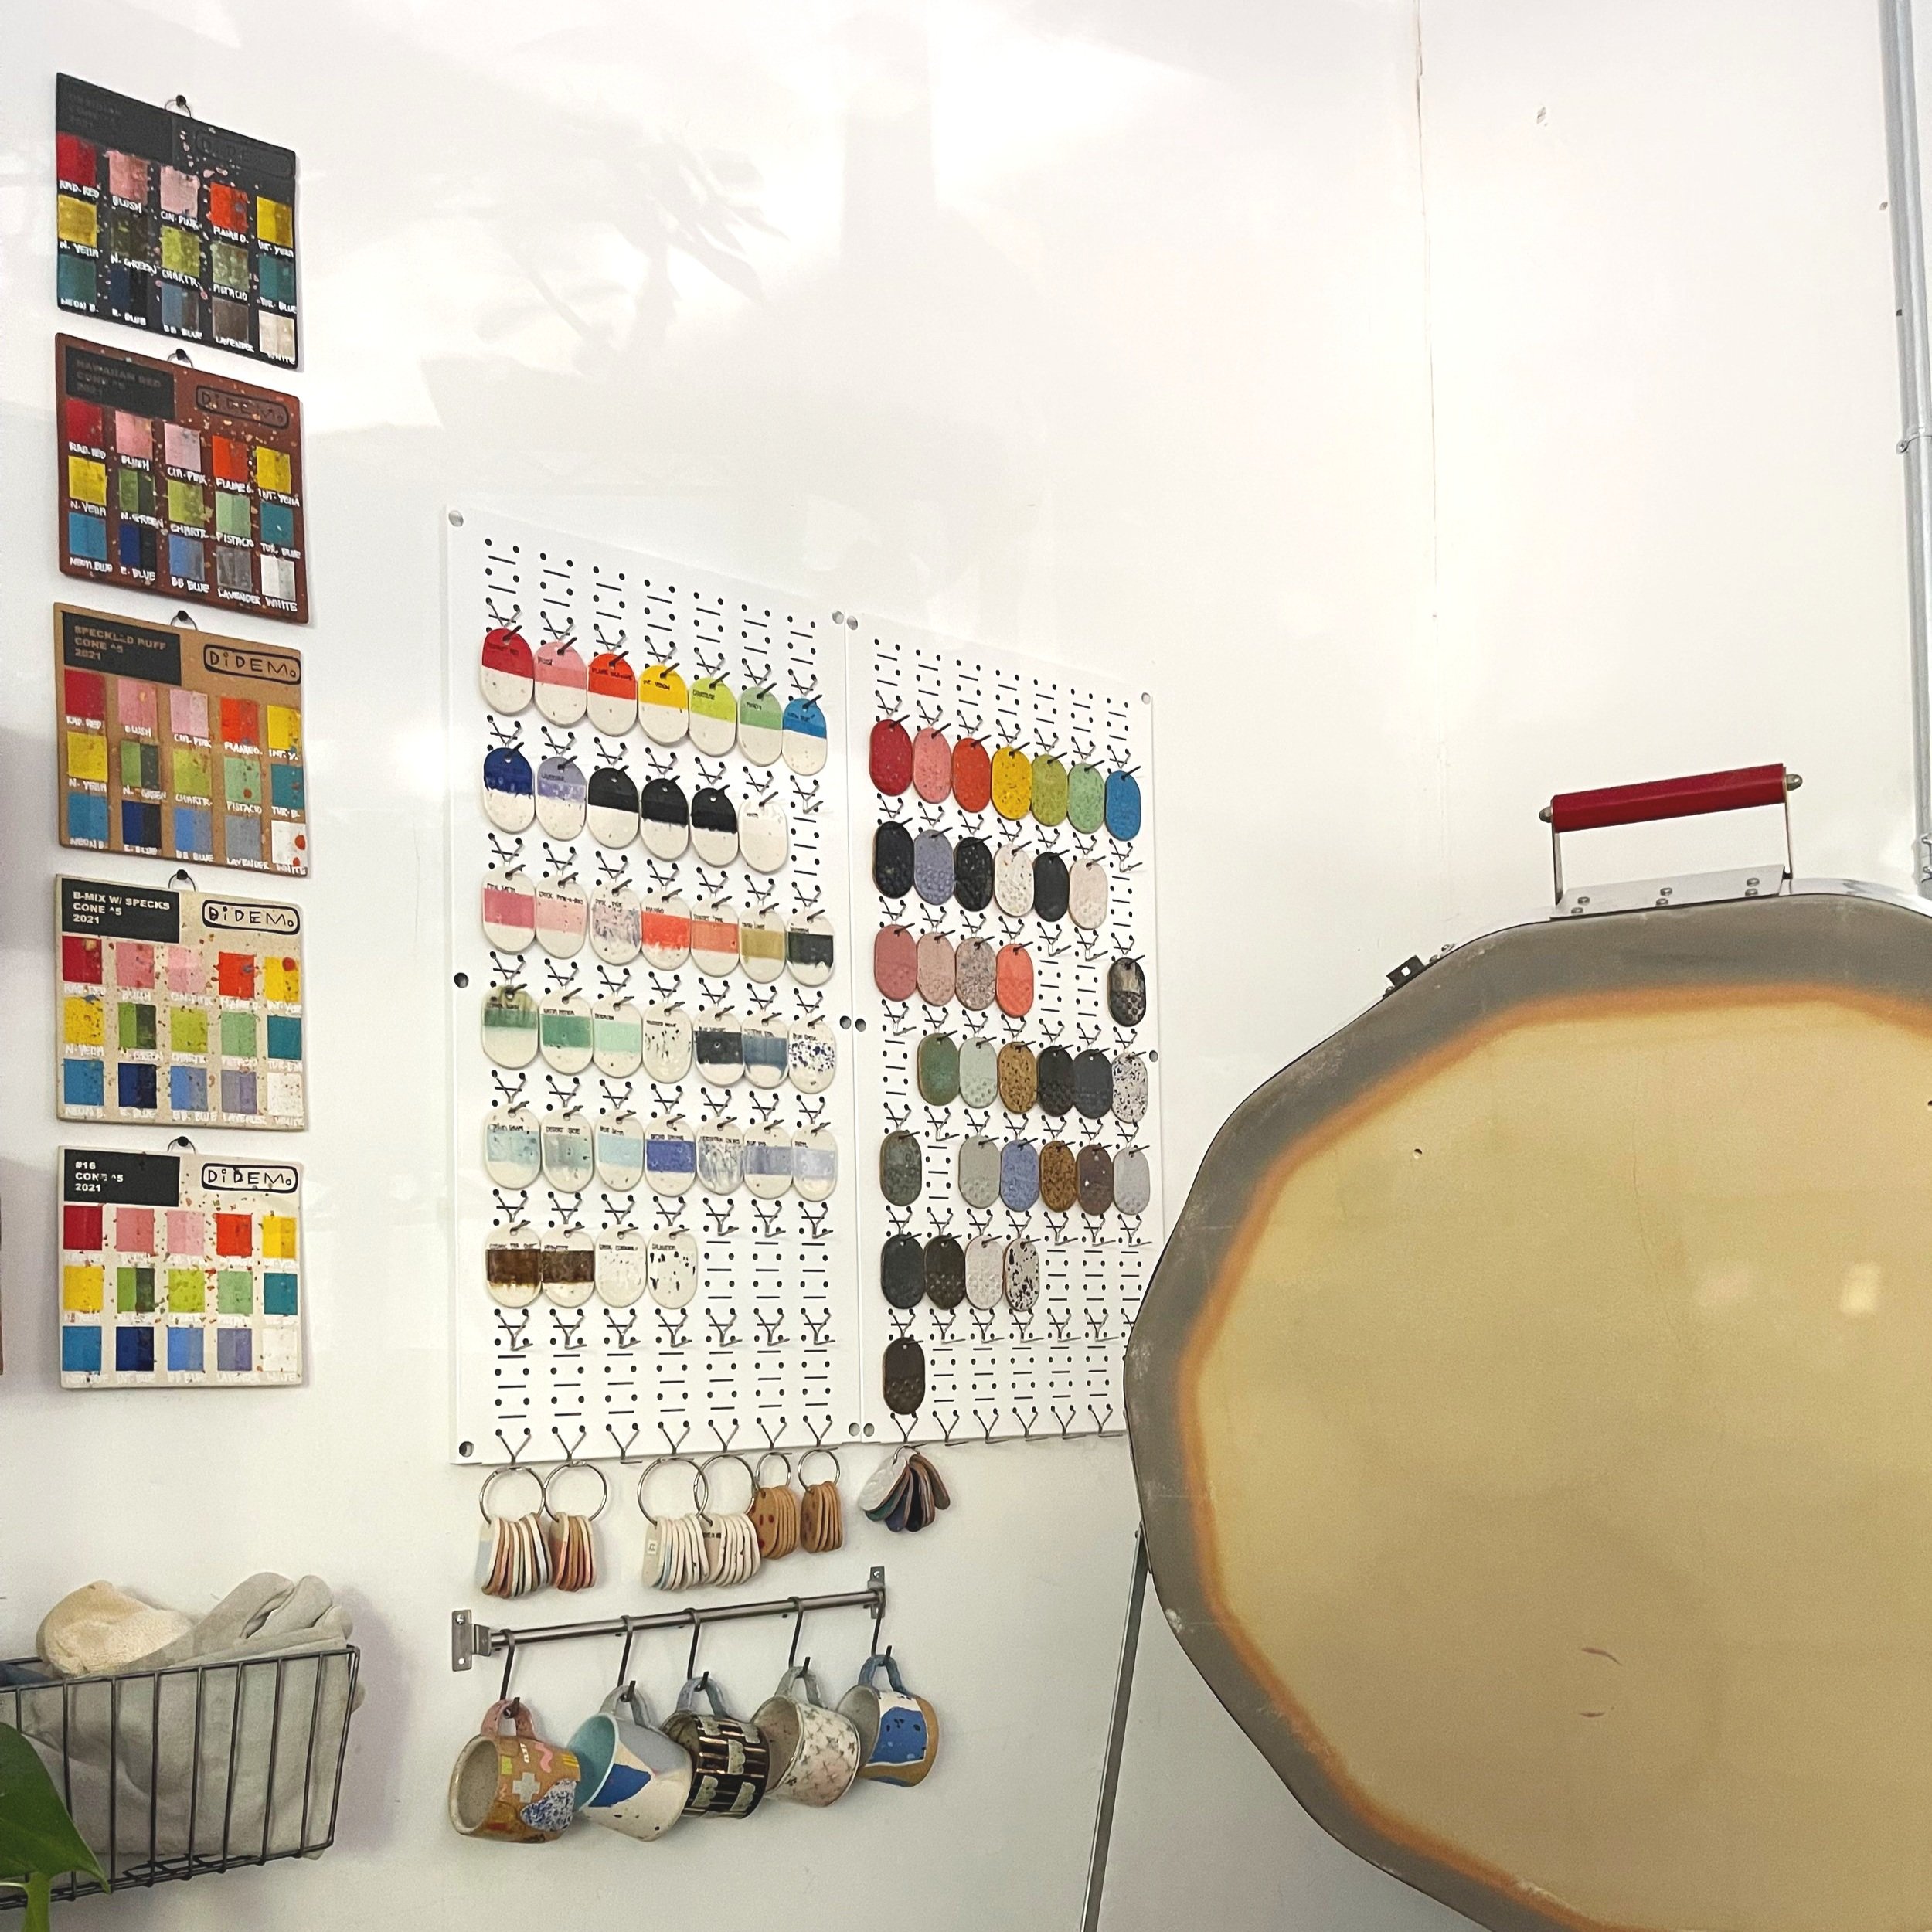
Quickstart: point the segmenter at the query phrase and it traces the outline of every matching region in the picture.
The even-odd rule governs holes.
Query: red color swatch
[[[962,738],[954,747],[952,763],[952,790],[954,800],[962,810],[972,814],[983,811],[991,800],[991,757],[982,743],[974,738]]]
[[[65,678],[65,706],[67,716],[96,723],[105,723],[105,678],[100,673],[69,669]]]
[[[101,1206],[67,1204],[63,1207],[63,1246],[66,1250],[76,1251],[99,1251],[104,1246],[104,1213]]]
[[[872,781],[879,792],[888,796],[900,796],[911,783],[913,767],[911,742],[902,723],[883,719],[875,723],[870,736],[869,769]]]
[[[248,196],[246,192],[224,182],[210,182],[209,189],[209,214],[211,224],[232,233],[247,234],[249,230]]]
[[[69,396],[64,400],[63,417],[66,441],[101,449],[105,448],[104,411],[100,406]]]
[[[257,960],[255,955],[222,951],[218,956],[218,988],[220,997],[250,1001],[256,997]]]
[[[65,982],[98,985],[104,983],[103,954],[100,938],[81,935],[66,934],[62,937],[62,975]]]
[[[220,725],[222,740],[226,745],[253,747],[259,745],[259,706],[251,701],[223,697],[220,706]]]
[[[250,1214],[218,1213],[216,1216],[216,1252],[220,1257],[248,1257],[253,1252],[253,1217]]]
[[[57,134],[56,149],[57,172],[60,183],[94,189],[97,185],[98,169],[97,151],[92,145],[77,136],[66,132]]]

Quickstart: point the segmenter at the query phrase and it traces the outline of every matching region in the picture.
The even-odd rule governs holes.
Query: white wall
[[[75,1927],[454,1925],[528,1903],[582,1920],[762,1924],[782,1900],[801,1930],[1073,1922],[1133,1520],[1121,1444],[955,1452],[954,1513],[917,1544],[864,1528],[841,1556],[789,1565],[788,1589],[832,1588],[888,1562],[896,1641],[949,1721],[945,1769],[921,1794],[682,1833],[651,1849],[589,1840],[526,1855],[457,1842],[440,1818],[445,1768],[487,1691],[445,1668],[447,1611],[466,1600],[474,1481],[441,1463],[444,1270],[437,660],[441,505],[548,493],[583,529],[1073,662],[1135,668],[1157,692],[1170,1187],[1239,1095],[1372,997],[1387,965],[1533,906],[1544,886],[1536,803],[1554,787],[1782,755],[1807,774],[1798,812],[1804,868],[1903,876],[1908,746],[1878,69],[1869,0],[1638,0],[1619,6],[1425,0],[1420,141],[1412,17],[1398,0],[1015,0],[886,5],[312,0],[297,9],[223,0],[10,0],[0,83],[0,621],[1,969],[19,1043],[0,1110],[8,1371],[0,1400],[0,1638],[21,1649],[51,1597],[98,1574],[194,1607],[258,1565],[320,1571],[356,1603],[371,1697],[356,1730],[341,1845],[324,1860],[75,1909]],[[56,869],[49,713],[50,236],[51,75],[58,66],[293,144],[301,151],[315,621],[308,632],[319,872],[308,886],[316,1127],[308,1136],[312,1377],[304,1389],[196,1400],[63,1396],[51,1384],[48,877]],[[1307,1824],[1152,1624],[1122,1800],[1110,1926],[1446,1927],[1450,1916],[1347,1856]],[[612,1659],[554,1657],[524,1687],[560,1724],[587,1706]],[[771,1634],[736,1631],[706,1650],[729,1684],[762,1690]],[[711,1897],[702,1850],[730,1840],[730,1898]],[[828,1623],[808,1637],[843,1668],[857,1645]]]

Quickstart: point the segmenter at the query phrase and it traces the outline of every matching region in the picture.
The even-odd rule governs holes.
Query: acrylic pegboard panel
[[[838,1440],[858,1427],[863,1367],[855,1298],[861,1150],[854,1144],[851,931],[842,759],[845,640],[815,602],[485,514],[452,512],[447,535],[452,1011],[457,1226],[453,1307],[454,1452],[462,1461],[627,1455]]]
[[[849,643],[845,724],[852,840],[852,1000],[867,1066],[855,1092],[866,1419],[884,1435],[1049,1437],[1119,1429],[1124,1345],[1162,1240],[1151,704],[1139,690],[907,627],[863,620]]]

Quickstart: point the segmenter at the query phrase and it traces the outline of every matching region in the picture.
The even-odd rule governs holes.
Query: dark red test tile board
[[[298,361],[295,217],[296,158],[292,151],[61,74],[56,78],[57,298],[62,308],[252,355],[292,369]]]
[[[299,403],[292,396],[210,374],[181,363],[128,354],[63,335],[56,338],[60,563],[67,575],[295,623],[308,619]]]

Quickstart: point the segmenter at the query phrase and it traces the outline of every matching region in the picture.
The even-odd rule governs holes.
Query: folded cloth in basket
[[[352,1620],[321,1579],[260,1573],[240,1585],[185,1634],[121,1666],[113,1678],[22,1690],[21,1727],[50,1754],[66,1753],[77,1825],[98,1851],[112,1845],[122,1867],[191,1855],[199,1860],[289,1853],[316,1845],[326,1836],[335,1803],[336,1767],[352,1708],[350,1658],[338,1654],[350,1640]]]

